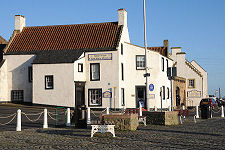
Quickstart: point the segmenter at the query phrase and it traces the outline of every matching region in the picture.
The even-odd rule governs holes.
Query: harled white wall
[[[59,106],[74,107],[75,105],[75,94],[74,73],[74,63],[62,63],[60,64],[33,64],[33,103],[38,104],[55,105]],[[45,76],[48,75],[53,75],[54,84],[53,82],[54,89],[45,89]]]
[[[0,69],[0,100],[1,102],[6,101],[10,101],[8,97],[8,91],[7,76],[7,61],[6,59]]]
[[[32,60],[36,57],[33,55],[4,55],[4,58],[2,58],[7,60],[7,75],[8,93],[7,91],[8,97],[7,95],[9,102],[11,99],[11,90],[23,90],[24,92],[24,102],[32,102],[32,82],[31,84],[28,80],[28,67],[32,65],[30,64],[34,61]]]

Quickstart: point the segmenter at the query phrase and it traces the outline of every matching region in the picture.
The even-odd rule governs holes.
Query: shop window
[[[89,101],[89,106],[101,106],[102,104],[102,89],[88,89],[88,95],[89,99],[88,97]]]
[[[45,78],[45,89],[53,89],[53,75],[46,75]]]
[[[136,58],[136,69],[139,70],[144,70],[145,68],[145,56],[143,55],[137,55]]]
[[[91,63],[90,66],[90,80],[93,81],[99,81],[100,79],[100,64],[98,63]]]

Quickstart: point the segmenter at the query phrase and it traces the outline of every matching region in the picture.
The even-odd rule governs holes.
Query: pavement
[[[85,129],[77,129],[72,126],[70,127],[58,127],[53,125],[46,129],[42,129],[42,123],[38,126],[27,126],[25,129],[22,122],[22,132],[16,132],[14,126],[14,130],[7,130],[7,125],[4,130],[0,130],[0,149],[10,150],[19,149],[28,150],[39,149],[44,149],[51,150],[55,149],[59,150],[80,149],[139,149],[206,149],[225,149],[225,118],[218,117],[214,117],[209,119],[197,119],[197,123],[194,123],[193,119],[187,117],[181,125],[173,126],[147,125],[147,127],[140,125],[136,131],[115,131],[116,135],[114,139],[110,133],[100,134],[102,133],[96,133],[92,139],[90,136],[91,132],[91,128]],[[2,115],[2,108],[0,105],[0,112]]]

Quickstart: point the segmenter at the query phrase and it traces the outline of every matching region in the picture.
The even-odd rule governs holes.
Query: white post
[[[211,115],[210,117],[212,118],[212,107],[209,106],[209,111]]]
[[[142,106],[140,102],[139,103],[139,116],[142,116]]]
[[[45,107],[44,112],[44,119],[43,128],[48,128],[47,117],[47,109]]]
[[[182,108],[183,112],[185,110],[185,106],[183,104]],[[185,118],[185,115],[182,117]]]
[[[88,109],[87,114],[87,123],[88,125],[91,124],[91,110],[89,106],[88,108],[87,111]]]
[[[154,111],[157,111],[157,108],[158,107],[154,106]]]
[[[17,124],[16,131],[21,131],[21,110],[19,108],[17,111]]]
[[[109,114],[109,107],[106,107],[106,114]]]
[[[168,111],[172,111],[171,108],[171,106],[168,106]]]
[[[67,121],[66,126],[70,126],[71,125],[70,120],[70,108],[67,108]]]
[[[198,106],[196,106],[196,118],[199,118],[199,115]]]
[[[222,113],[221,111],[221,117],[224,117],[224,108],[222,104],[221,109]]]

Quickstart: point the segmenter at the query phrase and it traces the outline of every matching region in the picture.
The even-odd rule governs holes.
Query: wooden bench
[[[109,132],[112,133],[113,137],[115,137],[115,133],[114,126],[116,125],[91,125],[92,129],[91,132],[91,136],[92,138],[94,134],[98,132],[103,133]]]
[[[138,114],[138,118],[139,124],[141,122],[146,126],[147,126],[146,123],[146,116],[140,116],[139,111],[139,109],[129,109],[129,108],[125,110],[125,113],[128,114]]]

